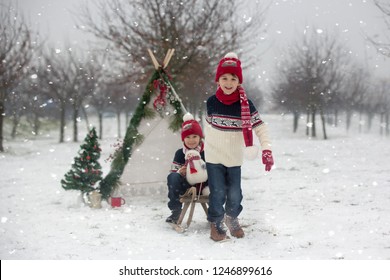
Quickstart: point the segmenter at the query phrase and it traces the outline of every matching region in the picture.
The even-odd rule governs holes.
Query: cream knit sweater
[[[242,132],[241,112],[240,101],[236,102],[230,105],[226,105],[222,103],[213,94],[207,101],[207,111],[205,131],[205,145],[204,149],[206,162],[217,164],[222,164],[227,167],[240,166],[243,164],[244,145],[244,140]],[[258,137],[262,150],[271,150],[271,143],[269,139],[267,126],[261,119],[252,101],[248,99],[250,108],[253,133]]]

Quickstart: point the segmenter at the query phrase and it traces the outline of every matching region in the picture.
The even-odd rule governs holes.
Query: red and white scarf
[[[190,167],[190,174],[197,173],[197,170],[195,169],[194,162],[192,161],[197,160],[201,160],[201,158],[196,156],[197,157],[191,157],[190,159],[186,160],[184,166],[188,167],[187,166],[189,163]],[[203,150],[204,146],[203,140],[202,142],[201,140],[200,145],[193,149],[189,149],[183,142],[183,153],[185,154],[190,150],[195,150],[199,152],[200,154]]]
[[[247,147],[253,146],[253,136],[252,131],[251,116],[249,104],[244,88],[239,85],[236,91],[229,95],[224,94],[223,90],[219,86],[216,92],[216,96],[219,101],[226,105],[230,105],[240,100],[241,108],[241,112],[242,128],[245,145]]]
[[[204,148],[204,144],[202,140],[201,140],[198,146],[193,149],[194,150],[198,151],[200,153],[202,152]],[[188,150],[193,150],[189,148],[184,144],[184,143],[183,141],[183,152],[185,155]]]

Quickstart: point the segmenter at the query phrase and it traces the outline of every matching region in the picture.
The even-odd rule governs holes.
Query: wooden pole
[[[173,55],[175,50],[173,49],[169,49],[164,60],[163,65],[164,70],[168,65]]]
[[[149,49],[148,50],[149,54],[151,58],[155,69],[156,69],[157,71],[160,66],[152,51]]]

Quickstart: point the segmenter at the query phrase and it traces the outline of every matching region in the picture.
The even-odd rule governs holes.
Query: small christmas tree
[[[98,140],[94,126],[87,135],[84,141],[85,143],[80,146],[79,155],[74,158],[74,162],[72,165],[72,169],[65,174],[65,178],[61,181],[62,187],[66,190],[79,190],[83,193],[87,193],[95,190],[94,185],[102,179],[102,175],[101,166],[98,161],[100,157],[101,150]]]

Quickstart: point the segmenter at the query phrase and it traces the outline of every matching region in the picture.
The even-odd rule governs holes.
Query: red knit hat
[[[239,80],[239,83],[242,84],[243,80],[241,64],[241,62],[236,54],[232,52],[230,52],[225,55],[225,57],[221,59],[218,65],[216,72],[215,81],[218,82],[220,76],[224,74],[233,74],[237,76]]]
[[[189,135],[193,134],[197,135],[201,138],[205,137],[203,135],[202,129],[200,125],[194,118],[192,114],[188,113],[186,113],[183,117],[182,131],[181,133],[182,141]]]

